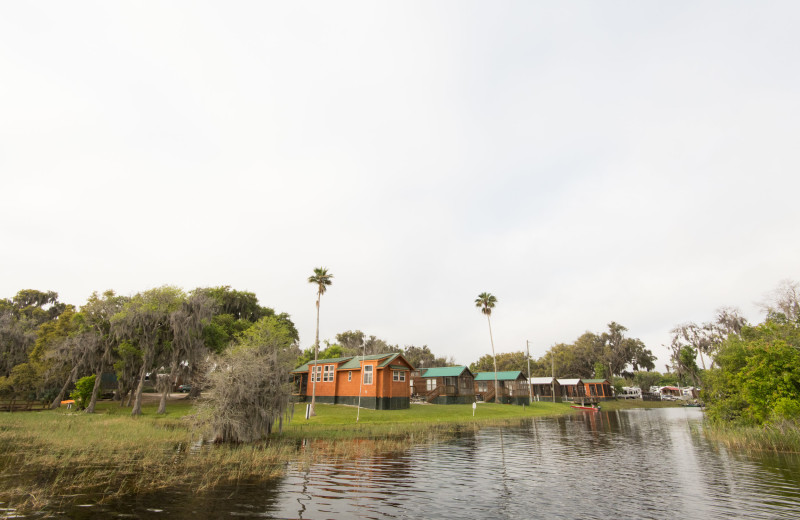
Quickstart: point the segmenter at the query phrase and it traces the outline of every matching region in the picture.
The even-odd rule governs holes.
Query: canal
[[[718,519],[738,518],[793,519],[800,517],[800,458],[796,456],[750,455],[729,452],[702,437],[702,412],[694,408],[667,408],[579,414],[571,416],[530,420],[513,427],[488,427],[445,442],[410,447],[406,453],[353,461],[290,467],[285,477],[272,481],[242,484],[196,495],[185,489],[169,489],[108,504],[78,503],[66,510],[42,512],[49,518],[163,518],[196,520],[218,518],[404,518],[515,519],[519,518]]]

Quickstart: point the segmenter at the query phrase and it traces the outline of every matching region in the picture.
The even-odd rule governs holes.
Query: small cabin
[[[293,370],[293,394],[300,402],[310,402],[314,392],[316,402],[328,404],[344,404],[376,409],[402,409],[410,407],[410,393],[409,375],[413,368],[399,352],[364,356],[356,356],[337,358],[313,360]]]
[[[567,401],[573,401],[582,399],[586,397],[586,388],[581,379],[577,378],[578,379],[556,379],[560,387],[562,400]]]
[[[557,379],[553,377],[533,377],[529,379],[529,383],[531,386],[531,391],[533,396],[533,400],[538,401],[546,401],[559,402],[561,401],[560,386]]]
[[[487,402],[493,401],[508,404],[528,404],[529,400],[528,385],[527,379],[521,371],[505,371],[496,373],[496,377],[498,385],[499,395],[495,398],[495,372],[480,372],[475,375],[474,391],[477,399]]]
[[[592,398],[595,400],[606,400],[613,399],[614,396],[611,384],[607,379],[584,379],[582,381],[585,387],[585,396],[588,398]]]
[[[412,392],[421,399],[434,404],[468,404],[475,401],[474,386],[474,376],[467,366],[453,366],[451,367],[436,367],[425,370],[420,376],[415,378]]]

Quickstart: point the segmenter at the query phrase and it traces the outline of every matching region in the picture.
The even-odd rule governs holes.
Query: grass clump
[[[793,421],[782,421],[758,426],[754,425],[735,425],[707,424],[703,431],[706,438],[719,443],[732,450],[746,452],[763,452],[800,453],[800,425]]]

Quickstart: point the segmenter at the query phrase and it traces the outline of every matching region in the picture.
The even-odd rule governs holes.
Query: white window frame
[[[323,378],[323,382],[334,382],[335,365],[324,365]]]
[[[396,370],[394,371],[393,372],[393,381],[396,382],[405,382],[405,372],[400,370]]]
[[[435,390],[436,386],[437,388],[437,383],[436,378],[430,377],[432,378],[426,378],[426,389],[429,391]]]
[[[374,369],[373,365],[364,365],[364,369],[363,382],[364,385],[373,385],[373,375]]]
[[[312,382],[319,382],[321,381],[322,371],[322,366],[320,365],[316,365],[312,366]]]
[[[348,371],[348,381],[349,383],[352,379],[352,371]]]

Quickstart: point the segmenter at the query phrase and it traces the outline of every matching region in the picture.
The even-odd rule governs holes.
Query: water
[[[565,417],[530,420],[516,427],[485,428],[444,443],[412,447],[402,455],[372,457],[363,460],[317,464],[307,468],[291,467],[284,478],[223,488],[197,496],[184,489],[172,489],[99,506],[88,501],[63,511],[47,511],[47,517],[88,519],[103,518],[161,518],[198,520],[216,518],[459,518],[463,519],[570,518],[648,518],[657,519],[800,518],[800,458],[793,456],[750,456],[727,452],[696,434],[702,416],[700,410],[674,408],[579,414]]]

